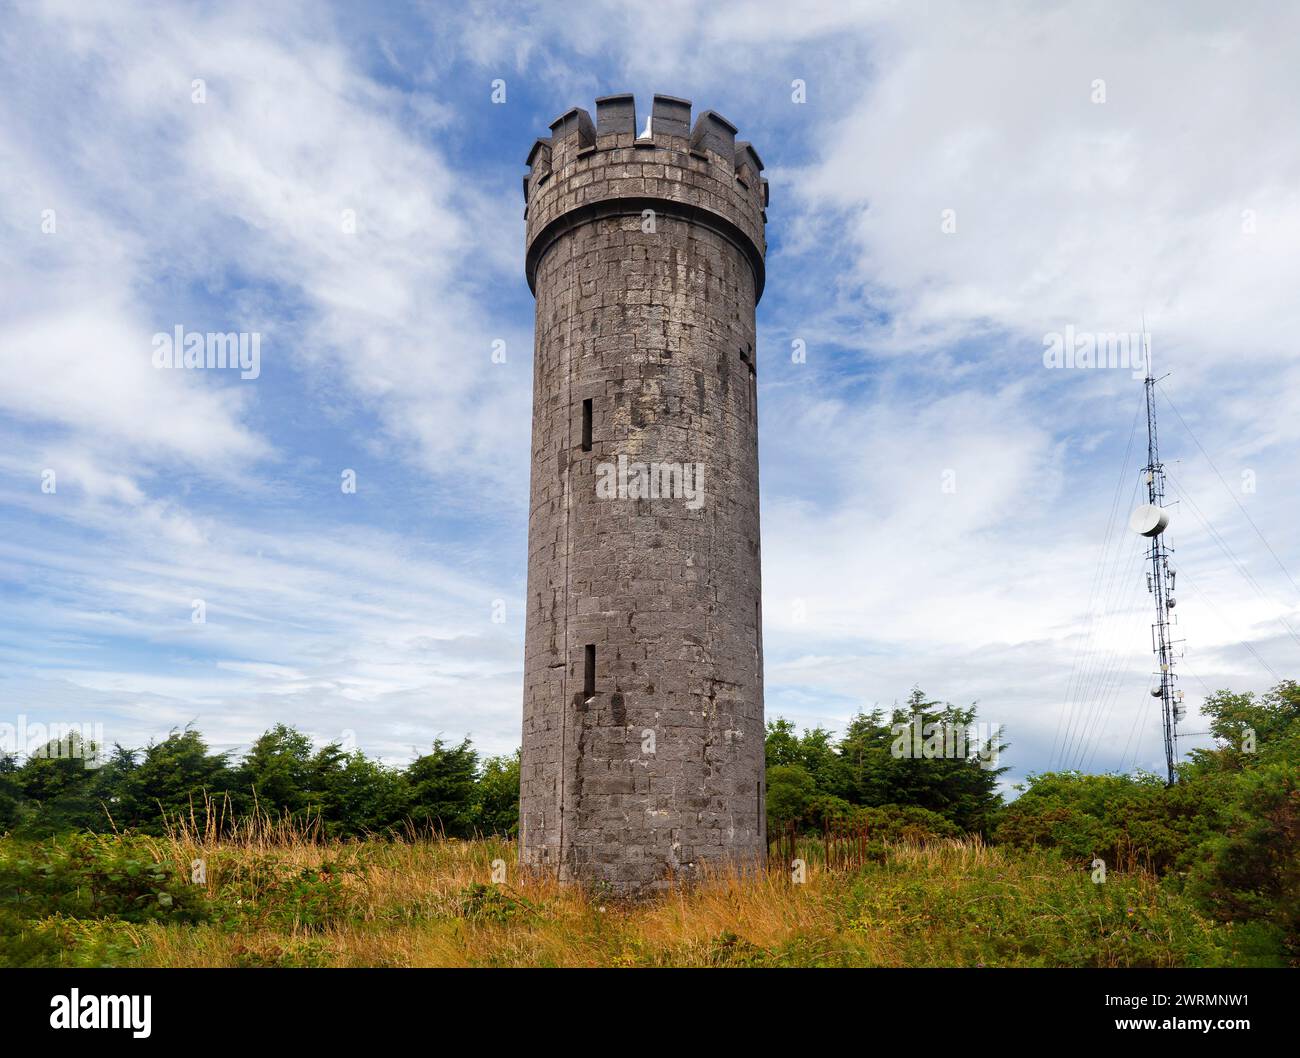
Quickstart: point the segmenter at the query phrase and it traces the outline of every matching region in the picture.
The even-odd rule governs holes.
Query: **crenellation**
[[[734,171],[736,126],[713,110],[706,110],[699,115],[690,136],[690,150],[697,154],[711,153],[717,156],[723,165],[732,165]]]
[[[596,132],[598,141],[614,136],[616,144],[621,146],[630,145],[637,135],[635,102],[633,94],[625,93],[596,98],[597,118]]]
[[[595,136],[595,127],[588,111],[578,107],[573,107],[551,123],[552,161],[553,167],[558,168],[577,160],[580,151],[596,147]]]
[[[749,141],[739,141],[735,143],[734,160],[735,167],[738,173],[743,167],[747,166],[755,176],[763,171],[765,167],[760,157]]]
[[[692,105],[691,101],[677,97],[657,94],[653,96],[651,129],[654,136],[675,137],[685,139],[690,136],[691,114]]]

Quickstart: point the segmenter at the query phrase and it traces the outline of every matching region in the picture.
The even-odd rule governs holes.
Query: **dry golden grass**
[[[545,878],[517,878],[515,849],[509,842],[442,840],[327,842],[273,819],[221,835],[184,823],[155,843],[156,854],[188,878],[192,860],[204,859],[213,917],[202,924],[133,926],[136,964],[156,966],[628,966],[1205,965],[1232,961],[1232,939],[1141,872],[1112,875],[1104,886],[1093,885],[1087,873],[1050,855],[1026,854],[967,840],[889,847],[876,861],[851,870],[829,870],[811,863],[805,884],[793,884],[781,870],[749,877],[727,870],[639,903],[622,902]],[[509,864],[510,881],[497,886],[490,882],[493,860]]]

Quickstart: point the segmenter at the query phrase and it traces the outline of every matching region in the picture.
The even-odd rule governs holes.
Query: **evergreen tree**
[[[417,827],[426,827],[449,836],[468,837],[476,831],[475,804],[475,788],[479,758],[467,737],[458,746],[449,747],[440,739],[435,740],[431,752],[417,758],[405,771],[409,792],[408,816]]]

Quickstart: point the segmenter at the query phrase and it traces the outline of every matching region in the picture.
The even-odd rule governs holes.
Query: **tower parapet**
[[[692,122],[689,101],[655,95],[648,126],[641,126],[631,94],[598,98],[595,119],[579,107],[561,114],[527,154],[526,196],[527,280],[537,297],[520,825],[521,862],[565,880],[601,882],[626,893],[665,886],[711,863],[753,868],[766,854],[758,477],[755,307],[764,285],[766,184],[759,155],[724,117],[706,110]]]
[[[648,136],[641,136],[633,95],[621,94],[598,98],[596,122],[584,108],[573,107],[550,124],[550,136],[536,140],[526,159],[530,171],[523,181],[527,224],[527,278],[535,294],[536,262],[565,229],[597,216],[642,215],[645,209],[674,211],[694,223],[713,225],[743,249],[755,273],[757,297],[761,297],[764,284],[765,226],[769,191],[760,157],[749,142],[736,142],[737,127],[714,110],[703,111],[691,126],[691,101],[658,94],[654,98]]]

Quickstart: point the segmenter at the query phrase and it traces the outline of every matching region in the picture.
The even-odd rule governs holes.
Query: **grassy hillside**
[[[10,965],[258,966],[1244,966],[1260,961],[1250,928],[1212,922],[1145,871],[1110,872],[1102,885],[1052,851],[991,847],[971,838],[888,845],[864,866],[834,871],[819,865],[815,842],[799,850],[810,861],[806,883],[794,885],[783,870],[752,878],[728,876],[640,904],[625,904],[592,892],[515,878],[513,845],[504,841],[376,841],[345,843],[277,842],[269,833],[209,845],[187,837],[66,836],[36,843],[0,838],[0,961]],[[507,884],[491,885],[491,863],[499,858],[511,866]],[[206,882],[191,883],[191,862],[205,861]]]
[[[516,862],[519,757],[480,759],[469,742],[441,743],[403,768],[391,768],[276,724],[237,763],[210,751],[197,731],[178,732],[138,752],[120,748],[92,769],[70,743],[54,742],[22,761],[0,752],[0,940],[0,963],[194,965],[967,965],[1156,966],[1300,963],[1300,684],[1287,680],[1263,696],[1219,692],[1202,703],[1216,746],[1189,752],[1172,787],[1151,774],[1032,774],[1010,805],[997,793],[999,739],[990,735],[971,757],[896,753],[894,728],[970,729],[976,714],[912,694],[906,710],[861,714],[839,737],[775,720],[766,736],[767,819],[783,864],[799,856],[812,871],[798,886],[781,869],[761,878],[724,878],[635,907],[513,875],[493,885],[490,864]],[[823,856],[822,841],[839,851],[843,834],[852,835],[853,857]],[[191,861],[205,861],[204,880],[191,883]],[[1096,863],[1106,866],[1105,883],[1091,879]]]

